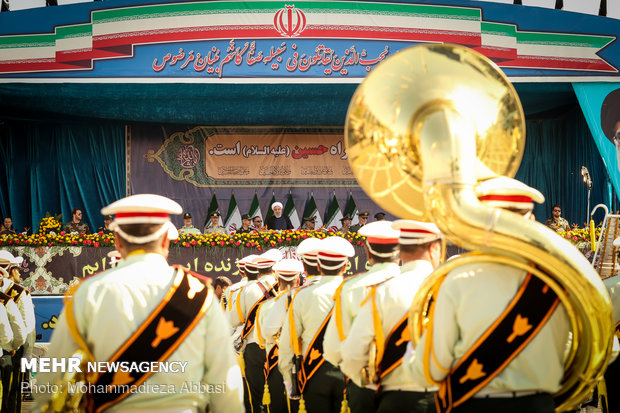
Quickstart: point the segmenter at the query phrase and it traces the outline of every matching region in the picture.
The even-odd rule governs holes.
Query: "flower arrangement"
[[[195,234],[180,234],[178,239],[171,241],[171,247],[184,248],[255,248],[259,250],[277,247],[295,246],[308,237],[322,238],[337,235],[346,239],[354,245],[360,246],[364,244],[366,238],[356,233],[325,232],[301,230],[271,231],[227,235],[219,233],[194,235]],[[58,233],[45,233],[39,232],[29,236],[24,234],[10,235],[0,235],[0,246],[30,246],[34,247],[45,246],[66,246],[109,247],[114,244],[114,235],[101,232],[90,234],[69,234],[62,231]]]
[[[573,227],[571,230],[558,232],[559,235],[566,239],[574,244],[579,244],[583,242],[590,242],[590,228],[583,228]],[[598,241],[601,231],[601,226],[595,227],[595,241]]]
[[[43,233],[43,234],[55,232],[60,232],[61,228],[61,221],[62,215],[55,216],[51,216],[50,212],[46,212],[46,216],[40,221],[38,228],[37,233]]]

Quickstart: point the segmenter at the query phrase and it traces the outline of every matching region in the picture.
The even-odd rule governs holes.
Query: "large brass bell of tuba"
[[[421,337],[432,296],[447,273],[456,266],[472,262],[494,262],[520,267],[525,260],[537,265],[535,275],[543,279],[560,297],[570,319],[572,343],[565,365],[565,375],[561,390],[554,396],[558,412],[574,407],[586,398],[602,376],[610,356],[613,331],[611,303],[603,284],[590,264],[571,244],[541,224],[526,220],[514,213],[484,206],[476,198],[474,190],[477,181],[496,175],[515,176],[525,147],[524,116],[516,91],[498,67],[485,57],[468,48],[454,45],[433,44],[413,47],[397,53],[375,68],[356,90],[348,110],[345,133],[350,165],[362,188],[382,207],[398,217],[435,222],[449,241],[466,249],[482,252],[451,261],[438,268],[427,280],[416,296],[412,305],[409,325],[414,346]]]

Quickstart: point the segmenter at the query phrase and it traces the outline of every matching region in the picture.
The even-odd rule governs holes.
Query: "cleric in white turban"
[[[273,211],[273,215],[267,220],[266,224],[268,229],[275,230],[290,230],[294,228],[288,216],[283,214],[283,207],[282,203],[278,202],[274,202],[271,206]]]

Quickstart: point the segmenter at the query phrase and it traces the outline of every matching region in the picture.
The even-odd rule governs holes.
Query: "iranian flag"
[[[236,231],[241,225],[242,221],[240,212],[234,195],[234,191],[233,190],[231,197],[226,218],[224,227],[228,229],[230,233],[231,232]]]
[[[276,202],[275,193],[272,193],[272,197],[269,203],[268,207],[268,211],[265,218],[264,223],[266,226],[266,222],[274,215],[273,210],[271,206]]]
[[[305,218],[314,216],[316,219],[315,228],[321,228],[323,224],[314,199],[313,195],[312,193],[305,206],[303,217]]]
[[[219,211],[219,207],[215,192],[214,191],[213,195],[207,214],[206,218],[205,219],[204,228],[206,228],[211,225],[209,224],[211,223],[210,218],[210,214],[214,211]],[[219,221],[219,225],[222,225],[222,219],[220,215]]]
[[[343,216],[337,200],[335,193],[331,201],[328,205],[325,215],[325,228],[330,231],[337,232],[340,226],[340,220]]]
[[[263,218],[257,194],[256,191],[252,202],[250,207],[249,214],[251,218],[253,218],[257,216],[261,218],[261,221]]]
[[[299,217],[294,204],[293,198],[291,193],[289,193],[284,210],[284,215],[289,217],[290,220],[293,226],[293,228],[299,228],[300,226],[300,222]]]
[[[345,207],[345,215],[349,215],[350,216],[352,220],[351,225],[354,225],[358,223],[358,215],[357,217],[358,210],[355,203],[354,199],[351,194],[350,194]]]

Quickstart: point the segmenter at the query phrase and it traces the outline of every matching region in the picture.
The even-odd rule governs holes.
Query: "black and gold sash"
[[[12,283],[11,287],[7,288],[6,294],[12,298],[15,302],[18,302],[21,297],[22,293],[25,291],[25,287],[15,283]]]
[[[301,366],[300,374],[298,374],[298,380],[300,392],[303,393],[305,386],[309,380],[316,372],[320,366],[324,363],[325,359],[324,360],[323,340],[328,324],[333,312],[333,308],[332,308],[322,323],[316,334],[312,340],[303,359]]]
[[[265,379],[266,381],[269,376],[271,371],[277,366],[279,361],[278,352],[278,344],[274,344],[266,355],[266,360],[264,364],[263,371]]]
[[[8,295],[4,293],[0,292],[0,302],[1,304],[6,306],[7,302],[13,299]]]
[[[263,295],[252,307],[249,312],[244,324],[241,336],[241,339],[244,340],[249,334],[254,326],[259,306],[266,300],[275,296],[275,285],[271,286],[268,291],[260,281],[256,284],[262,289]],[[239,301],[240,297],[237,298]]]
[[[389,334],[386,340],[384,350],[377,361],[377,373],[380,380],[401,364],[406,351],[407,345],[410,341],[410,335],[408,327],[408,314],[406,314],[396,325]]]
[[[179,266],[174,266],[177,271],[173,284],[162,301],[136,331],[115,353],[108,361],[134,363],[157,361],[161,362],[166,360],[178,347],[199,321],[208,309],[213,300],[213,290],[208,287],[211,280]],[[119,369],[117,372],[110,372],[100,373],[95,379],[88,380],[96,386],[106,386],[107,391],[93,393],[89,395],[91,406],[97,413],[107,409],[131,395],[137,387],[151,376],[152,372],[124,372]]]
[[[537,334],[552,314],[559,302],[556,293],[537,277],[529,273],[517,293],[505,310],[468,351],[451,371],[441,385],[435,397],[438,413],[449,413],[453,408],[462,404],[484,387],[504,369],[527,345]]]

